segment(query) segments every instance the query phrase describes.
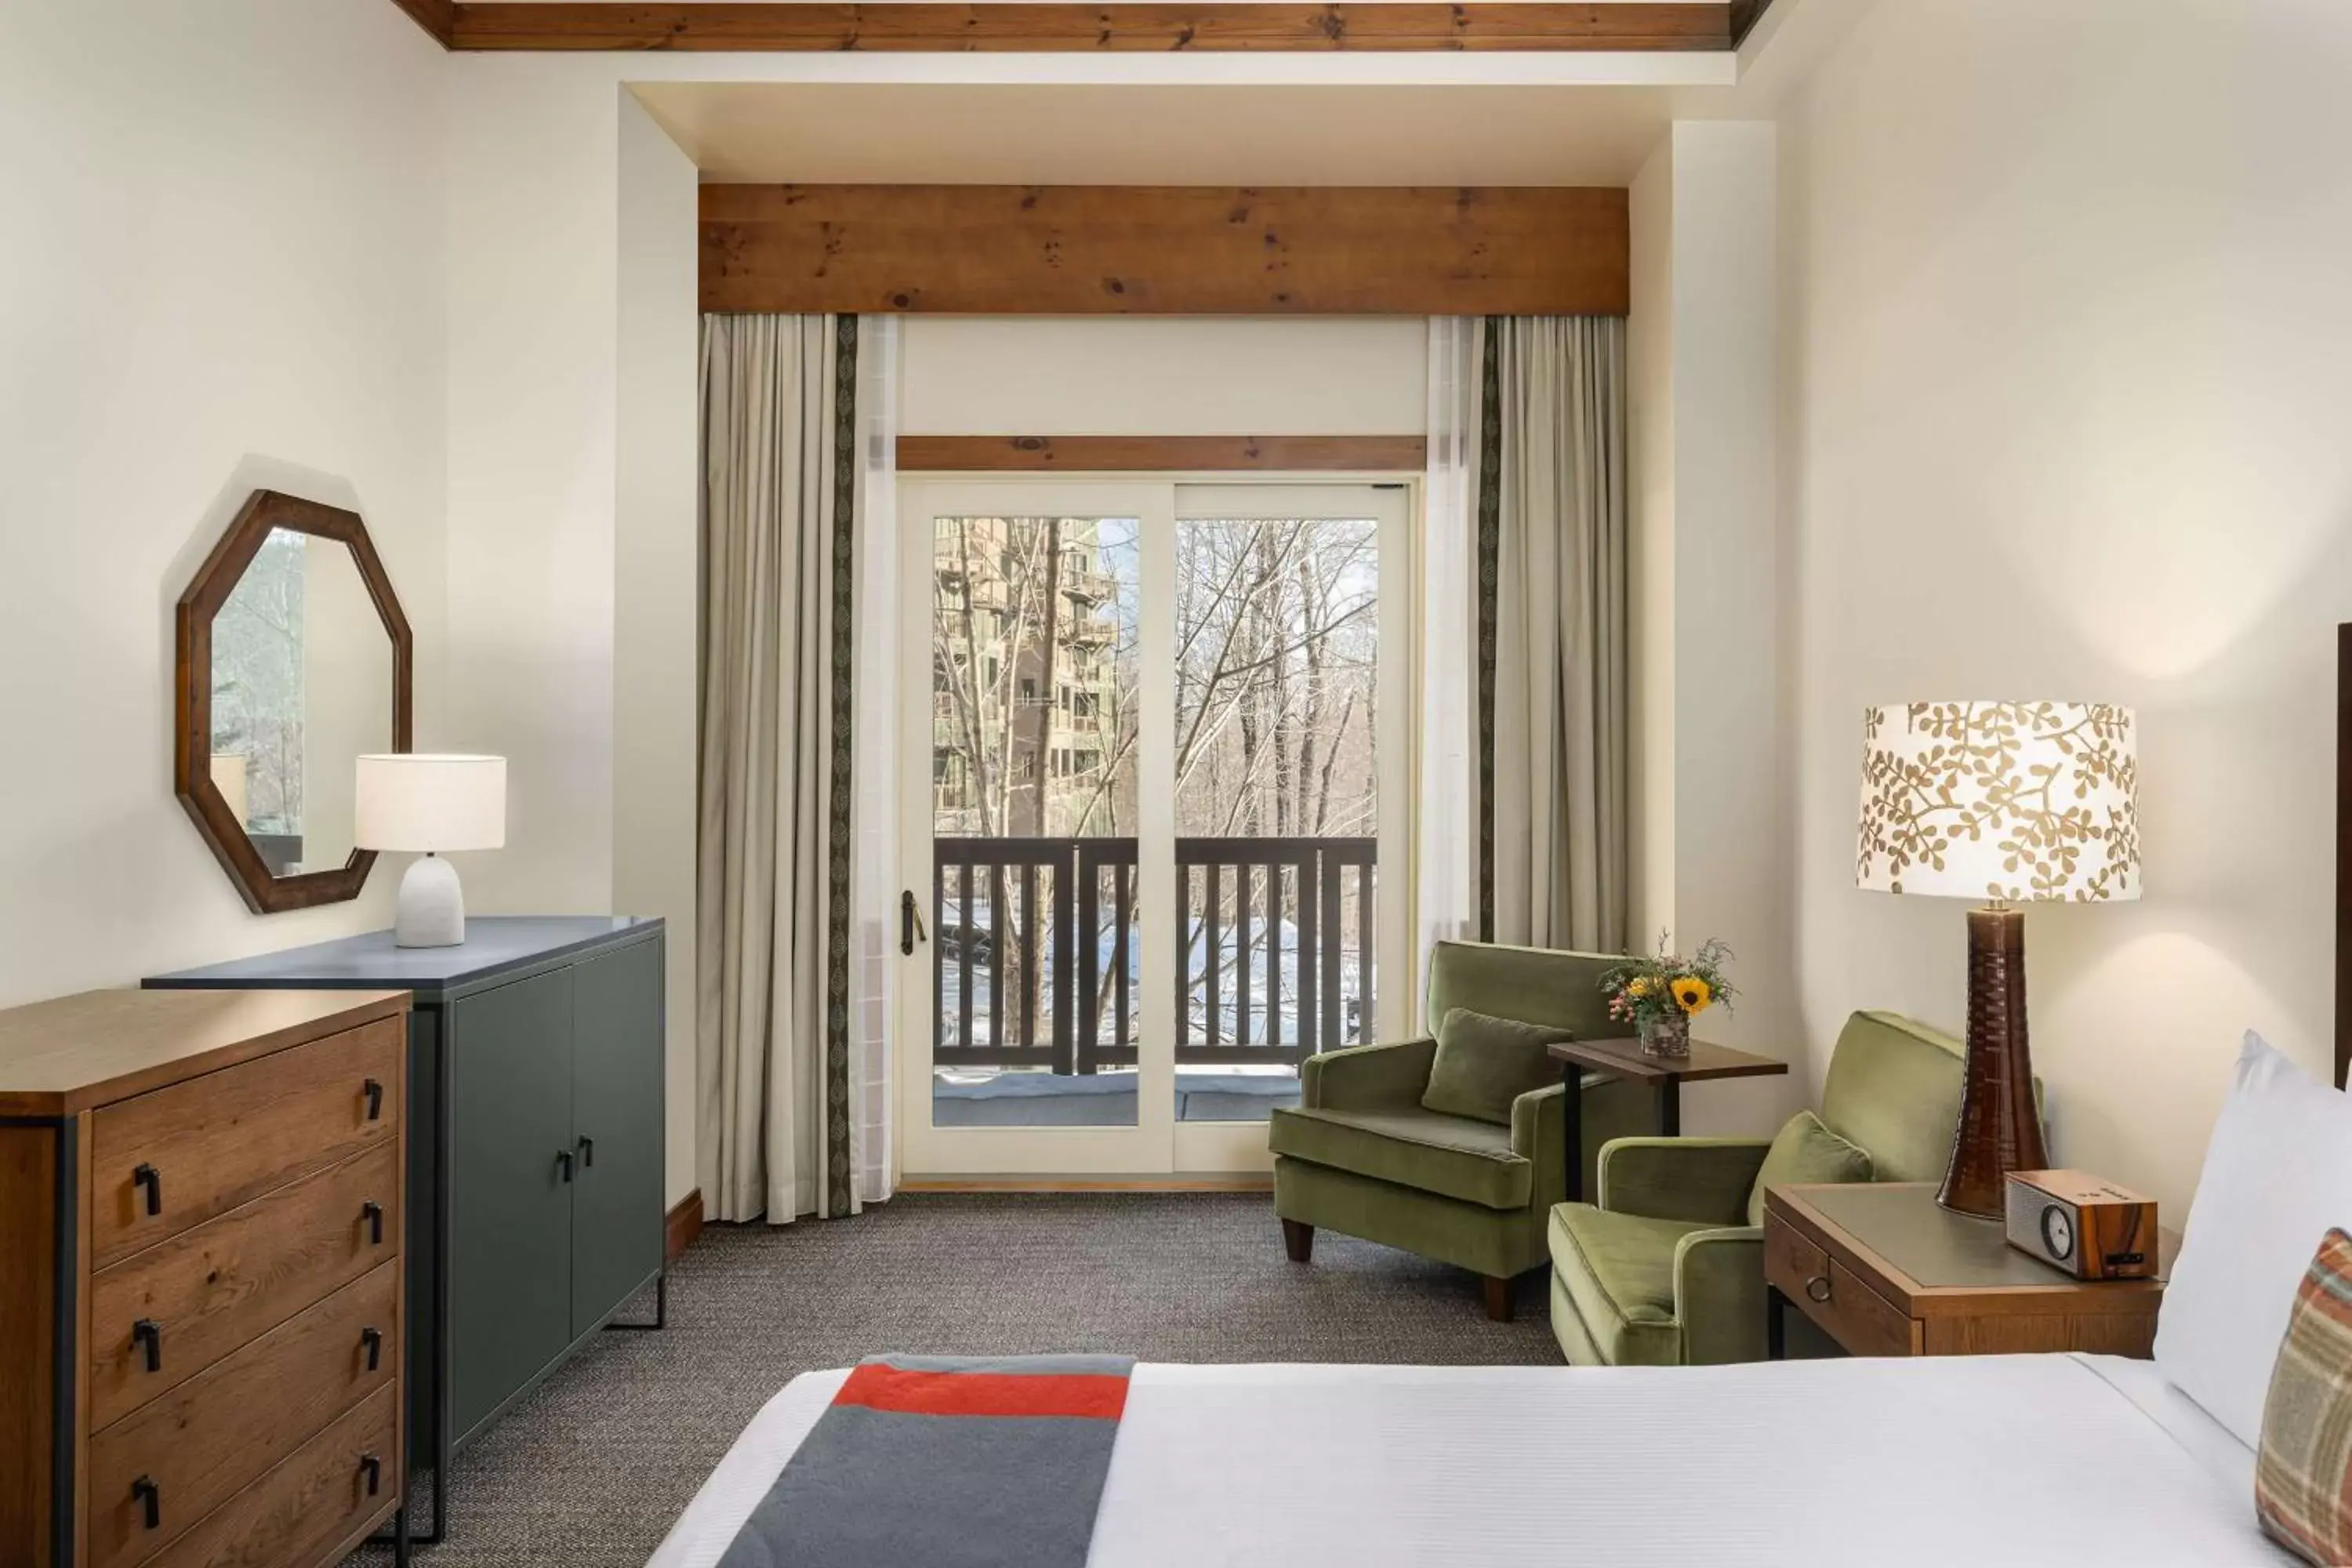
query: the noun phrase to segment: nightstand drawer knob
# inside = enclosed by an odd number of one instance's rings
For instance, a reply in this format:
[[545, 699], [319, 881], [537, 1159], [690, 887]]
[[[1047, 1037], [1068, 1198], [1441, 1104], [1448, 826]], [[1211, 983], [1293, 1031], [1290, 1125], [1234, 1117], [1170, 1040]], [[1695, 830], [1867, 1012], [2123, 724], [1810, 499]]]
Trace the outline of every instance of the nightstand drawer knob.
[[1831, 1299], [1832, 1288], [1830, 1279], [1824, 1276], [1812, 1276], [1806, 1280], [1804, 1288], [1807, 1298], [1817, 1303], [1825, 1303]]

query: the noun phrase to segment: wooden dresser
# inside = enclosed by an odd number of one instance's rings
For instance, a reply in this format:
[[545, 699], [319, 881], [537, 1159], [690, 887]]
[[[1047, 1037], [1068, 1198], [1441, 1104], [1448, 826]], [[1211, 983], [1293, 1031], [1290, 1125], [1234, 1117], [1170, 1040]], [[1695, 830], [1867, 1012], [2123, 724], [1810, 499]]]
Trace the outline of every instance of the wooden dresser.
[[14, 1568], [322, 1568], [389, 1523], [403, 1558], [402, 1345], [406, 994], [284, 992], [99, 992], [0, 1013], [0, 1563]]

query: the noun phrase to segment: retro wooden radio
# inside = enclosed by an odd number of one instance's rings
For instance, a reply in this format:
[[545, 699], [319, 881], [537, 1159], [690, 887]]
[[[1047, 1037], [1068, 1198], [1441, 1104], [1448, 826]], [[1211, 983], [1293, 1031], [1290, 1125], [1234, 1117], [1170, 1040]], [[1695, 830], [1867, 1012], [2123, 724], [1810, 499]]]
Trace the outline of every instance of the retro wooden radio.
[[2008, 1244], [2078, 1279], [2088, 1280], [2154, 1278], [2158, 1267], [2158, 1206], [2155, 1202], [2084, 1172], [2066, 1170], [2011, 1172], [2006, 1182], [2005, 1226]]

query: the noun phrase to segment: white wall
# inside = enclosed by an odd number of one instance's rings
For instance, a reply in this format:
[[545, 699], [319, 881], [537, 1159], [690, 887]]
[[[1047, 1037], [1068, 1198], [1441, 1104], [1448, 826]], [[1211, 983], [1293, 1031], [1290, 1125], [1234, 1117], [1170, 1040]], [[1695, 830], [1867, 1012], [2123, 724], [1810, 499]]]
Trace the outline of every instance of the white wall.
[[1427, 323], [1421, 318], [912, 317], [904, 321], [900, 412], [903, 433], [928, 435], [1420, 435], [1426, 426]]
[[669, 1042], [667, 1110], [669, 1202], [679, 1201], [694, 1186], [695, 1008], [698, 741], [698, 324], [696, 169], [637, 103], [625, 99], [619, 109], [617, 451], [614, 616], [612, 908], [624, 912], [666, 917]]
[[0, 469], [9, 479], [0, 559], [0, 1006], [387, 924], [397, 866], [381, 866], [359, 903], [269, 918], [252, 917], [171, 795], [172, 606], [250, 488], [274, 486], [362, 512], [418, 637], [420, 739], [440, 738], [444, 370], [441, 274], [445, 56], [412, 23], [382, 0], [219, 0], [199, 6], [82, 0], [12, 8], [0, 69], [0, 209], [10, 215], [0, 253]]
[[[1698, 1027], [1707, 1039], [1787, 1058], [1801, 1056], [1787, 903], [1787, 798], [1780, 618], [1774, 592], [1780, 557], [1774, 478], [1777, 443], [1776, 130], [1769, 121], [1678, 121], [1632, 186], [1633, 294], [1628, 341], [1633, 731], [1633, 737], [1635, 941], [1654, 944], [1666, 932], [1679, 952], [1719, 937], [1733, 948], [1737, 1010], [1712, 1012]], [[1718, 1084], [1687, 1096], [1685, 1127], [1696, 1133], [1769, 1134], [1804, 1092], [1801, 1077]]]
[[1817, 1076], [1843, 1016], [1860, 1005], [1900, 1007], [1957, 1032], [1963, 1021], [1963, 903], [1861, 894], [1851, 885], [1860, 713], [1864, 704], [1943, 696], [2081, 697], [2133, 704], [2140, 716], [2146, 898], [2135, 906], [2035, 908], [2028, 917], [2035, 1061], [2050, 1088], [2057, 1157], [2145, 1189], [2182, 1215], [2241, 1030], [2255, 1026], [2318, 1074], [2330, 1063], [2335, 624], [2352, 617], [2352, 294], [2343, 284], [2352, 242], [2352, 18], [2336, 0], [2179, 3], [2154, 26], [2137, 0], [1908, 0], [1874, 8], [1784, 119], [1788, 441], [1783, 473], [1801, 696], [1795, 891], [1805, 1027]]

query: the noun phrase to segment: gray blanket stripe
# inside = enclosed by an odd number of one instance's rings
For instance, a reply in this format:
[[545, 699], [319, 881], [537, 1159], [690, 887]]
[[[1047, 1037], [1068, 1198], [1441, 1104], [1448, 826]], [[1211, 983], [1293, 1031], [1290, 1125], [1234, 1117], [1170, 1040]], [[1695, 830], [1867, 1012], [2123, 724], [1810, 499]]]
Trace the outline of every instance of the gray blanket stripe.
[[[835, 1403], [821, 1415], [723, 1555], [719, 1568], [1084, 1568], [1118, 1430], [1113, 1420], [1078, 1416], [1013, 1416], [919, 1414]], [[886, 1355], [862, 1363], [902, 1371], [1005, 1375], [1130, 1375], [1132, 1359], [1093, 1355], [967, 1358]]]

